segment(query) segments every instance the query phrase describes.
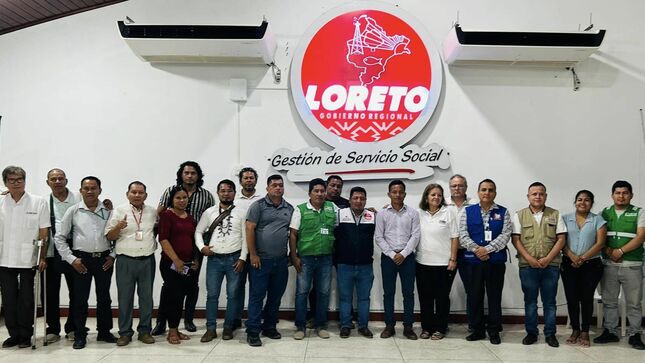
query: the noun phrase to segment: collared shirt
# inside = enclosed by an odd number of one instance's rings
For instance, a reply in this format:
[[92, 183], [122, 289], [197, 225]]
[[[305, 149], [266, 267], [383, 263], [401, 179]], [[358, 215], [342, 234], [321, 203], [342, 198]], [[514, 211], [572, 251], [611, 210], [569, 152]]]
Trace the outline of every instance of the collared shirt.
[[459, 232], [456, 210], [443, 205], [434, 215], [427, 211], [423, 210], [419, 210], [420, 230], [420, 241], [416, 249], [415, 259], [420, 264], [431, 266], [447, 266], [451, 256], [452, 239], [459, 237]]
[[[105, 235], [116, 226], [119, 221], [126, 218], [127, 226], [121, 230], [114, 249], [117, 255], [121, 254], [132, 257], [148, 256], [153, 254], [157, 247], [153, 229], [157, 219], [157, 213], [156, 209], [148, 205], [144, 205], [142, 210], [137, 210], [129, 203], [118, 207], [113, 211], [104, 231]], [[143, 239], [140, 241], [136, 240], [136, 233], [139, 227], [143, 234]], [[139, 225], [136, 221], [140, 221]]]
[[[215, 200], [211, 192], [201, 187], [197, 187], [197, 189], [190, 195], [186, 209], [186, 211], [196, 220], [194, 221], [199, 221], [201, 217], [203, 212], [207, 209], [215, 205]], [[173, 186], [166, 188], [160, 200], [160, 205], [165, 206], [169, 206], [169, 196]]]
[[244, 217], [245, 218], [249, 208], [253, 202], [263, 198], [263, 196], [256, 191], [251, 197], [248, 197], [241, 193], [236, 197], [234, 203], [237, 209], [241, 212]]
[[[505, 248], [510, 240], [511, 233], [513, 228], [509, 211], [507, 210], [504, 216], [503, 228], [501, 233], [497, 237], [484, 247], [489, 253], [497, 252]], [[464, 248], [471, 252], [475, 252], [480, 246], [471, 239], [468, 231], [467, 218], [467, 213], [461, 213], [459, 220], [459, 229], [460, 245]], [[490, 219], [490, 210], [499, 208], [494, 202], [488, 211], [486, 211], [480, 206], [481, 214], [484, 225], [488, 224]]]
[[[576, 213], [574, 212], [563, 216], [563, 218], [567, 228], [567, 247], [575, 254], [579, 256], [583, 255], [587, 251], [596, 243], [596, 237], [597, 231], [605, 225], [606, 221], [599, 215], [589, 212], [581, 229], [576, 222]], [[600, 252], [594, 256], [590, 257], [590, 259], [600, 257]]]
[[50, 215], [53, 209], [54, 220], [54, 224], [50, 230], [50, 243], [48, 245], [47, 257], [54, 257], [55, 239], [55, 235], [60, 229], [63, 217], [68, 209], [82, 200], [81, 196], [79, 192], [73, 192], [67, 189], [67, 197], [62, 202], [52, 194], [54, 193], [50, 193], [48, 202], [50, 202]]
[[473, 198], [468, 198], [467, 195], [463, 203], [460, 207], [457, 206], [452, 199], [452, 198], [447, 199], [446, 202], [446, 206], [452, 208], [457, 212], [457, 216], [460, 217], [460, 215], [467, 206], [478, 204], [478, 203], [477, 199]]
[[14, 201], [10, 194], [8, 194], [0, 198], [0, 267], [19, 268], [31, 268], [37, 264], [37, 247], [33, 246], [33, 241], [38, 239], [39, 235], [39, 229], [50, 227], [50, 223], [48, 203], [44, 198], [25, 192], [18, 202]]
[[[300, 230], [301, 220], [301, 213], [299, 208], [294, 208], [294, 211], [291, 218], [290, 224], [290, 228], [296, 230]], [[312, 205], [310, 201], [307, 201], [306, 205], [307, 209], [311, 210], [317, 213], [320, 213], [322, 209], [315, 209], [313, 205]], [[337, 213], [339, 209], [334, 203], [330, 201], [333, 207], [334, 211], [334, 213]], [[338, 223], [338, 221], [336, 221], [336, 226]], [[332, 232], [334, 231], [330, 231], [330, 233]], [[324, 208], [324, 203], [323, 206]]]
[[383, 254], [393, 259], [397, 252], [406, 257], [414, 252], [419, 242], [420, 236], [420, 231], [419, 216], [417, 211], [405, 204], [398, 212], [390, 204], [376, 215], [375, 240]]
[[[110, 250], [111, 246], [104, 233], [106, 225], [110, 217], [111, 213], [100, 201], [94, 211], [91, 211], [82, 200], [68, 209], [67, 209], [55, 237], [55, 245], [62, 259], [66, 261], [71, 265], [76, 258], [67, 242], [68, 235], [72, 232], [72, 250], [90, 253], [99, 252]], [[115, 253], [111, 252], [112, 257], [115, 257]]]
[[[518, 212], [515, 212], [513, 216], [512, 222], [513, 228], [512, 234], [521, 235], [522, 230], [522, 226], [520, 222]], [[560, 213], [559, 216], [556, 227], [556, 234], [567, 233], [567, 228], [565, 223]], [[542, 218], [544, 209], [537, 212], [531, 212], [538, 226], [541, 222]]]
[[283, 198], [281, 202], [278, 206], [274, 206], [268, 195], [264, 198], [256, 201], [250, 206], [245, 220], [256, 223], [255, 234], [255, 239], [256, 251], [259, 257], [264, 258], [268, 258], [283, 257], [287, 255], [287, 248], [289, 240], [289, 225], [294, 207]]
[[[210, 250], [217, 254], [228, 254], [241, 250], [240, 259], [246, 261], [248, 250], [246, 242], [246, 233], [245, 224], [247, 211], [236, 206], [231, 212], [214, 230], [208, 246]], [[200, 252], [204, 246], [203, 233], [208, 231], [212, 223], [224, 210], [220, 210], [220, 204], [207, 209], [204, 213], [197, 226], [195, 233], [195, 243]]]

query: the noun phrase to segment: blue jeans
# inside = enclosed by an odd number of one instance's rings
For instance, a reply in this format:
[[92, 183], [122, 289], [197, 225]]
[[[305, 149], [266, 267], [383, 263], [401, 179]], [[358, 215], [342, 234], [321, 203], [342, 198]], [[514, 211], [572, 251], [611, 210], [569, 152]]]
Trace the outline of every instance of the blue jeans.
[[219, 298], [223, 279], [226, 277], [226, 283], [227, 307], [225, 316], [224, 327], [232, 329], [234, 320], [239, 316], [239, 303], [238, 301], [239, 295], [238, 291], [240, 284], [242, 273], [234, 271], [234, 265], [240, 257], [240, 251], [233, 254], [225, 256], [208, 256], [206, 276], [207, 298], [206, 306], [207, 312], [207, 320], [206, 325], [208, 330], [215, 330], [217, 325], [216, 321], [217, 317]]
[[414, 312], [414, 293], [416, 269], [416, 265], [414, 252], [405, 258], [404, 262], [400, 265], [396, 265], [392, 259], [382, 253], [381, 258], [382, 279], [384, 294], [384, 318], [387, 326], [395, 326], [394, 313], [394, 300], [396, 289], [396, 278], [398, 273], [401, 283], [403, 299], [404, 312], [403, 327], [412, 327], [414, 320], [413, 314]]
[[341, 328], [351, 328], [352, 322], [352, 315], [351, 313], [354, 287], [356, 288], [358, 313], [358, 328], [366, 328], [368, 324], [370, 304], [370, 297], [372, 285], [374, 278], [372, 264], [355, 265], [341, 264], [337, 264], [337, 284], [340, 300], [339, 308], [340, 316], [340, 324]]
[[308, 297], [313, 281], [316, 281], [314, 285], [317, 288], [316, 297], [315, 327], [319, 329], [327, 329], [327, 317], [331, 284], [332, 255], [321, 255], [319, 256], [301, 256], [302, 270], [296, 277], [295, 321], [296, 327], [300, 330], [304, 330], [306, 325], [307, 303]]
[[527, 333], [538, 335], [538, 313], [537, 298], [539, 292], [543, 304], [544, 318], [545, 322], [544, 327], [544, 336], [556, 335], [556, 299], [559, 277], [559, 268], [555, 266], [549, 266], [543, 269], [528, 267], [521, 267], [519, 271], [522, 289], [524, 293], [525, 311], [525, 328]]
[[[248, 315], [246, 322], [246, 333], [256, 335], [263, 331], [268, 331], [275, 330], [278, 319], [278, 312], [281, 300], [287, 285], [288, 277], [288, 267], [287, 256], [282, 257], [268, 258], [261, 258], [261, 268], [249, 267], [249, 292]], [[262, 305], [266, 296], [266, 304]]]

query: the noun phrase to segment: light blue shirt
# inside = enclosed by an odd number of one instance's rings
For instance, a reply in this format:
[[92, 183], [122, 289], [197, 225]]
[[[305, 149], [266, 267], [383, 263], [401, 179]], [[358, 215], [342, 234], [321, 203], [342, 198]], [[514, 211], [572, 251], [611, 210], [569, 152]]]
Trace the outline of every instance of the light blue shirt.
[[[590, 212], [587, 216], [585, 223], [580, 230], [577, 224], [575, 212], [562, 216], [567, 227], [567, 246], [573, 253], [579, 256], [583, 254], [591, 248], [596, 242], [596, 234], [599, 229], [606, 224], [606, 221], [600, 216]], [[600, 257], [600, 252], [598, 254], [590, 258], [595, 258]]]

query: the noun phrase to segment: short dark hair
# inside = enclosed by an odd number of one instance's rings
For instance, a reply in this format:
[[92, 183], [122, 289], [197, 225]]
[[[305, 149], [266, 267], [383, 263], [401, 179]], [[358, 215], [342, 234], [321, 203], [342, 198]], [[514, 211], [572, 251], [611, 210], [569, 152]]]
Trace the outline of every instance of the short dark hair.
[[401, 180], [399, 179], [395, 179], [390, 182], [388, 186], [388, 192], [391, 191], [392, 187], [397, 185], [401, 185], [402, 186], [404, 191], [405, 191], [406, 187], [405, 183]]
[[247, 172], [252, 172], [254, 175], [257, 182], [258, 176], [256, 170], [251, 167], [244, 167], [239, 171], [238, 176], [239, 182], [243, 181], [242, 180], [243, 174]]
[[308, 192], [311, 193], [315, 186], [318, 185], [322, 185], [324, 189], [325, 187], [326, 189], [326, 183], [323, 179], [319, 178], [315, 178], [311, 180], [310, 179]]
[[20, 175], [25, 181], [26, 179], [26, 174], [25, 170], [21, 167], [17, 166], [8, 166], [2, 171], [3, 182], [6, 184], [8, 176], [11, 175]]
[[193, 167], [196, 171], [198, 176], [197, 184], [196, 182], [197, 187], [201, 187], [203, 184], [203, 177], [204, 175], [201, 168], [197, 162], [193, 161], [186, 161], [181, 164], [180, 165], [176, 175], [176, 184], [178, 185], [182, 185], [183, 183], [183, 179], [182, 177], [184, 169], [187, 166]]
[[51, 173], [55, 171], [58, 171], [62, 173], [66, 176], [66, 174], [62, 169], [58, 168], [52, 168], [52, 169], [48, 171], [47, 175], [47, 179], [48, 179]]
[[529, 189], [531, 189], [533, 187], [542, 187], [546, 192], [546, 186], [542, 183], [537, 181], [532, 183], [531, 183], [528, 188]]
[[617, 188], [627, 188], [631, 195], [632, 193], [633, 195], [632, 186], [629, 182], [622, 180], [617, 180], [612, 186], [612, 194], [614, 193]]
[[146, 186], [143, 182], [136, 180], [137, 181], [132, 181], [128, 186], [127, 192], [128, 191], [129, 192], [132, 186], [135, 185], [139, 185], [143, 186], [145, 192], [147, 191], [147, 187]]
[[349, 195], [350, 199], [351, 199], [353, 194], [356, 193], [363, 193], [367, 198], [367, 193], [365, 189], [363, 187], [359, 186], [354, 186], [356, 187], [351, 188]]
[[187, 193], [188, 195], [188, 193], [185, 188], [181, 185], [174, 185], [170, 190], [168, 196], [167, 204], [166, 207], [171, 208], [173, 207], [173, 203], [174, 197], [178, 192], [183, 191]]
[[283, 180], [282, 176], [279, 174], [272, 174], [274, 175], [270, 175], [267, 179], [267, 186], [271, 184], [271, 181], [276, 180]]
[[341, 176], [337, 175], [333, 174], [335, 175], [330, 175], [327, 179], [327, 183], [328, 183], [332, 180], [340, 180], [342, 184], [344, 181]]
[[236, 190], [236, 188], [234, 182], [228, 179], [222, 179], [217, 185], [216, 191], [219, 192], [220, 186], [224, 184], [227, 185], [229, 185], [232, 189], [234, 193]]
[[[82, 178], [80, 183], [82, 188], [83, 184], [83, 182], [87, 180], [94, 181], [96, 182], [100, 190], [101, 186], [101, 182], [100, 179], [94, 176], [87, 176], [83, 178]], [[52, 169], [55, 170], [57, 169]]]
[[590, 199], [593, 206], [594, 203], [594, 195], [591, 191], [583, 189], [583, 190], [578, 191], [575, 196], [574, 202], [581, 196], [579, 195], [586, 194]]
[[482, 184], [485, 183], [492, 183], [496, 190], [496, 185], [494, 181], [491, 179], [487, 178], [479, 182], [478, 186], [478, 190], [480, 189]]
[[444, 191], [442, 186], [436, 183], [430, 183], [432, 184], [427, 185], [421, 197], [420, 203], [419, 204], [419, 208], [425, 211], [427, 211], [430, 209], [429, 204], [427, 200], [427, 198], [431, 190], [437, 188], [441, 190], [442, 196], [441, 205], [445, 207], [446, 203], [444, 195]]

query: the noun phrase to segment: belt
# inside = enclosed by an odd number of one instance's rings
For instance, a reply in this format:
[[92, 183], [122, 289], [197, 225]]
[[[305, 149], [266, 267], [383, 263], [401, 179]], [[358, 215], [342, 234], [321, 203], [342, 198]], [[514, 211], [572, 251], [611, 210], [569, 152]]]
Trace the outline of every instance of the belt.
[[241, 250], [238, 250], [233, 252], [224, 254], [218, 254], [216, 253], [212, 256], [215, 257], [219, 257], [221, 258], [228, 257], [232, 256], [241, 252]]
[[144, 260], [154, 256], [154, 254], [149, 255], [145, 256], [130, 256], [122, 254], [119, 254], [118, 257], [126, 257], [131, 259], [140, 260]]
[[73, 250], [72, 252], [75, 257], [84, 258], [103, 258], [109, 255], [110, 254], [110, 250], [108, 250], [100, 252], [86, 252], [78, 250]]

